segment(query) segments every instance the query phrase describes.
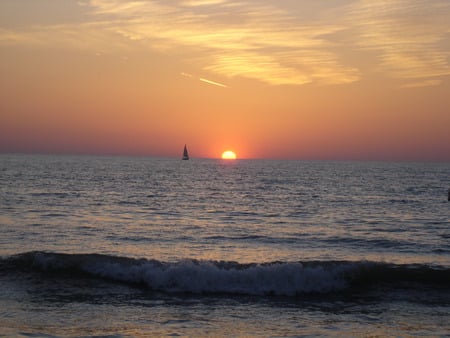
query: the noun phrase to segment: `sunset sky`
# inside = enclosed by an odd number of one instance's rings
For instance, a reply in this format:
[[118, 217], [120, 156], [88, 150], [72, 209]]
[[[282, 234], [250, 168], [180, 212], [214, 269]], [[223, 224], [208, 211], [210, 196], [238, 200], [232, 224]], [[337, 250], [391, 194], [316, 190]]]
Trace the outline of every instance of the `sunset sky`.
[[186, 142], [192, 157], [219, 157], [224, 149], [234, 150], [239, 158], [257, 158], [450, 161], [450, 1], [446, 0], [240, 0], [165, 0], [143, 1], [105, 0], [0, 0], [0, 152], [91, 154], [113, 154], [180, 157]]

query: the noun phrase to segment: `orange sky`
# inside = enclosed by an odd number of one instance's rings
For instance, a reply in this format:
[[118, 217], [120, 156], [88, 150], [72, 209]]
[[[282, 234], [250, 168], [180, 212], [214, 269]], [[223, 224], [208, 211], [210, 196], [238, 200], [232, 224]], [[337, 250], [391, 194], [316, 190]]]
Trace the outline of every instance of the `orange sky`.
[[450, 161], [450, 2], [446, 0], [421, 1], [417, 0], [320, 0], [316, 1], [282, 0], [275, 1], [183, 0], [130, 1], [112, 0], [2, 0], [0, 4], [0, 152], [32, 152], [143, 155], [180, 157], [183, 146], [187, 143], [192, 157], [220, 157], [223, 150], [232, 149], [242, 158], [332, 159]]

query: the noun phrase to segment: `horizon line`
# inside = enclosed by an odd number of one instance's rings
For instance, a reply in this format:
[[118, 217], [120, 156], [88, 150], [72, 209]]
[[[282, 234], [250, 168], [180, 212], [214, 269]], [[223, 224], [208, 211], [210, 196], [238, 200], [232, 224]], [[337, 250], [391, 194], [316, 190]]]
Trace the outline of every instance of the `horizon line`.
[[[272, 157], [238, 157], [233, 161], [240, 161], [238, 160], [248, 161], [252, 160], [259, 161], [291, 161], [320, 162], [372, 162], [395, 163], [450, 163], [450, 160], [442, 159], [430, 159], [426, 160], [422, 159], [399, 159], [363, 158], [305, 158], [283, 157], [276, 158]], [[13, 152], [5, 151], [0, 151], [0, 156], [12, 156], [16, 155], [31, 156], [35, 155], [38, 156], [69, 156], [92, 157], [140, 157], [166, 159], [181, 159], [181, 156], [169, 155], [144, 154], [132, 153], [109, 153], [105, 152], [101, 153], [77, 152], [61, 152], [39, 151], [35, 152], [25, 151], [17, 151]], [[190, 160], [200, 159], [198, 160], [222, 160], [221, 156], [215, 157], [194, 156], [190, 155]]]

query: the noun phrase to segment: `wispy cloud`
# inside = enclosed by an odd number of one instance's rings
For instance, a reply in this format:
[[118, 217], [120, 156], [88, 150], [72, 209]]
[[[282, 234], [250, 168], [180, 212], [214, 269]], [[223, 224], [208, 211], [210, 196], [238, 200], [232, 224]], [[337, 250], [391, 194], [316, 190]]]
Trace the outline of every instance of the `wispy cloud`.
[[417, 82], [410, 82], [401, 86], [403, 88], [415, 88], [432, 86], [436, 86], [442, 83], [442, 80], [436, 79], [437, 80], [430, 79], [432, 80], [425, 80]]
[[[271, 84], [338, 83], [347, 83], [359, 80], [359, 73], [356, 68], [342, 64], [337, 54], [327, 48], [328, 42], [322, 37], [336, 32], [344, 28], [328, 24], [320, 25], [299, 23], [286, 10], [277, 7], [247, 2], [235, 2], [223, 0], [202, 0], [165, 2], [159, 1], [135, 1], [131, 3], [115, 0], [94, 0], [89, 3], [96, 15], [102, 15], [113, 24], [110, 28], [129, 39], [146, 41], [154, 47], [167, 50], [183, 48], [187, 58], [199, 60], [205, 70], [227, 77], [244, 77], [251, 78]], [[207, 4], [209, 11], [202, 10]]]
[[126, 50], [130, 49], [129, 41], [122, 39], [117, 39], [117, 32], [111, 31], [109, 23], [99, 22], [88, 22], [90, 23], [74, 24], [44, 25], [29, 27], [18, 30], [4, 29], [0, 28], [0, 45], [15, 45], [20, 44], [32, 46], [50, 47], [58, 49], [65, 48], [71, 48], [89, 51], [96, 55], [99, 51]]
[[[392, 77], [400, 79], [411, 79], [411, 87], [419, 85], [425, 86], [439, 84], [441, 81], [427, 79], [450, 75], [450, 2], [446, 0], [438, 1], [402, 0], [377, 1], [361, 0], [351, 6], [346, 20], [354, 27], [356, 32], [355, 39], [357, 46], [375, 53], [380, 61], [377, 66], [380, 71]], [[416, 79], [426, 79], [421, 82]]]
[[182, 4], [186, 6], [207, 6], [221, 4], [226, 2], [226, 0], [184, 0], [186, 1], [182, 1]]
[[89, 12], [83, 23], [47, 26], [43, 25], [14, 30], [0, 29], [0, 44], [56, 44], [98, 51], [121, 48], [145, 47], [182, 56], [186, 62], [220, 77], [243, 77], [257, 80], [271, 85], [340, 84], [355, 82], [366, 76], [354, 61], [362, 51], [371, 55], [373, 62], [370, 69], [379, 71], [382, 75], [410, 82], [405, 86], [436, 85], [442, 81], [442, 77], [450, 75], [450, 2], [446, 0], [433, 0], [425, 2], [420, 0], [358, 0], [346, 5], [332, 7], [327, 1], [314, 3], [316, 11], [311, 19], [305, 12], [312, 7], [308, 2], [230, 0], [85, 0], [79, 3]]

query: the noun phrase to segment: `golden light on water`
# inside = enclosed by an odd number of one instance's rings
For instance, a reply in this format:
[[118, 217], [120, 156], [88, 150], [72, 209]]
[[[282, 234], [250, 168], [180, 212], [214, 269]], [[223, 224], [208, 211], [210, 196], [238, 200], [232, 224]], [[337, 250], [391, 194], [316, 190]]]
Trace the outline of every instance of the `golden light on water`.
[[237, 158], [235, 152], [231, 151], [232, 150], [228, 150], [223, 152], [221, 158], [227, 160], [233, 160]]

